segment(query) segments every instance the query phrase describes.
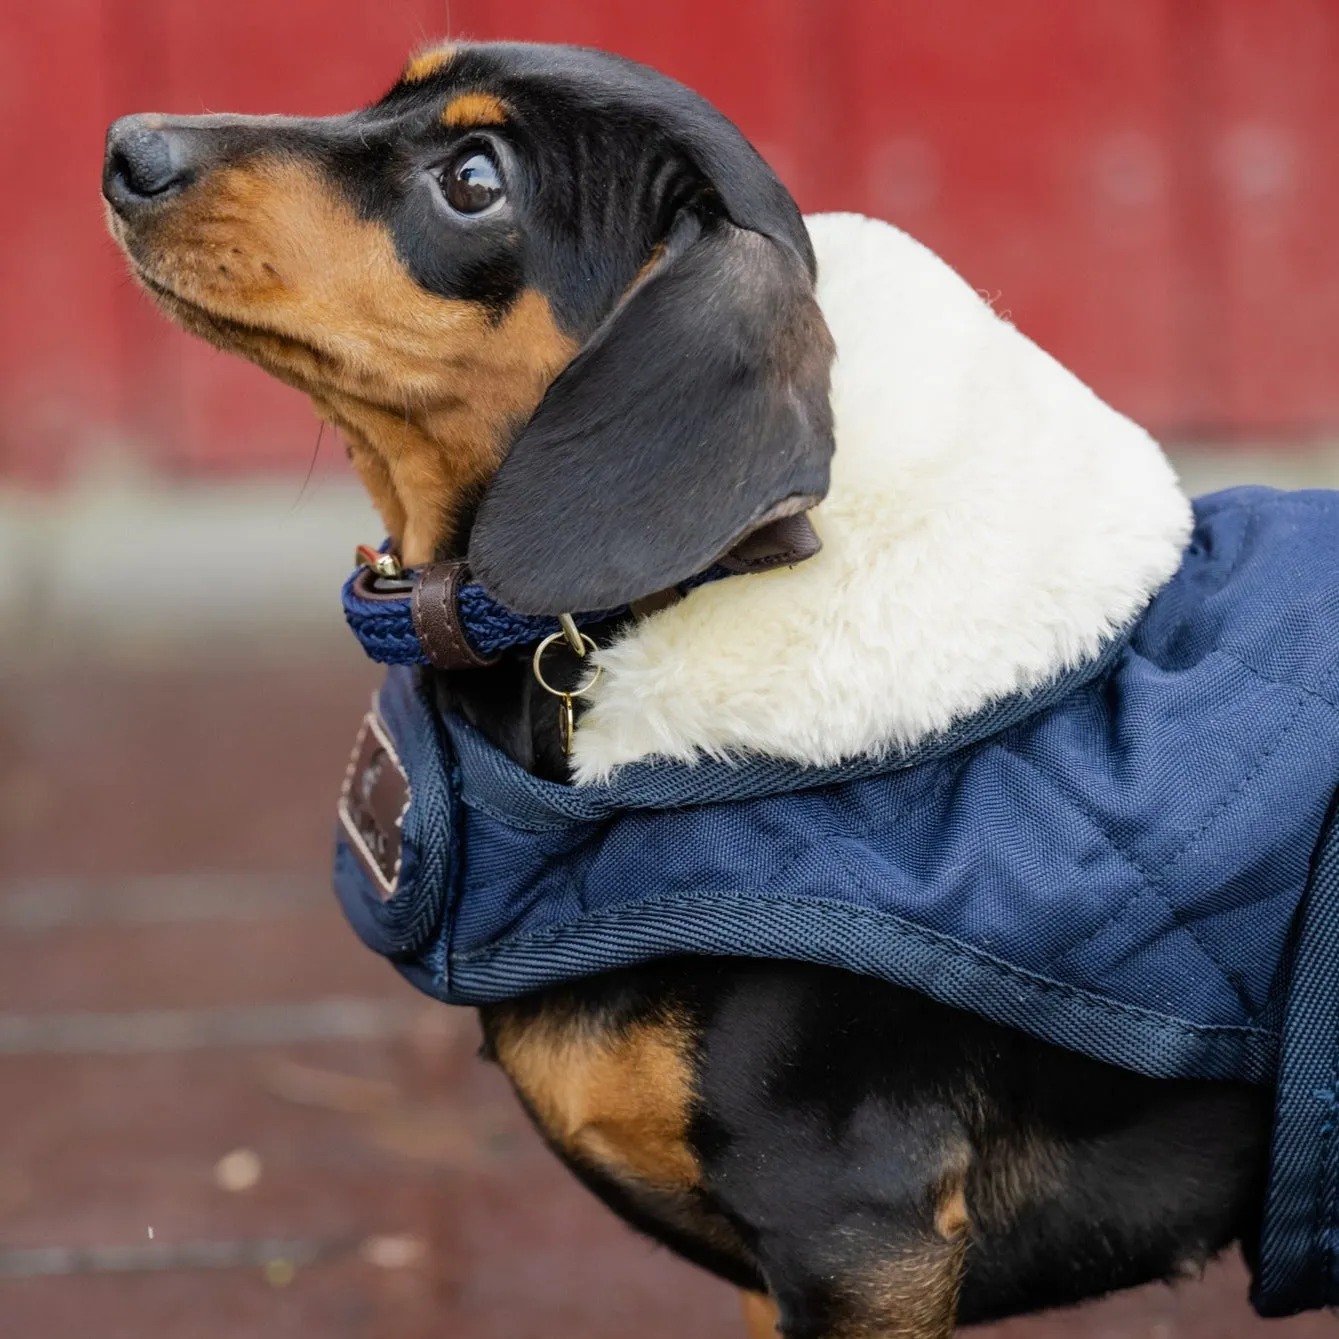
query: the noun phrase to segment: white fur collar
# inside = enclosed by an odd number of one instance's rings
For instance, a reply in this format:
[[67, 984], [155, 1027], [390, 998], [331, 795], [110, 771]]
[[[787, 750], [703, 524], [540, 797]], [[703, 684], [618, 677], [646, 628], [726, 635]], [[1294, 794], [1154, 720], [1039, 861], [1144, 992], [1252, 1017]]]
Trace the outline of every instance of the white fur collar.
[[825, 544], [822, 553], [795, 569], [736, 577], [697, 589], [681, 602], [639, 623], [600, 654], [604, 670], [574, 739], [574, 780], [603, 782], [617, 766], [654, 754], [680, 760], [761, 754], [818, 765], [913, 744], [1003, 696], [1027, 690], [1094, 655], [1103, 641], [1137, 614], [1177, 567], [1190, 529], [1190, 509], [1158, 445], [1001, 318], [960, 278], [926, 248], [887, 224], [854, 215], [824, 215], [807, 220], [819, 262], [818, 297], [837, 344], [832, 393], [837, 442], [829, 497], [810, 515]]

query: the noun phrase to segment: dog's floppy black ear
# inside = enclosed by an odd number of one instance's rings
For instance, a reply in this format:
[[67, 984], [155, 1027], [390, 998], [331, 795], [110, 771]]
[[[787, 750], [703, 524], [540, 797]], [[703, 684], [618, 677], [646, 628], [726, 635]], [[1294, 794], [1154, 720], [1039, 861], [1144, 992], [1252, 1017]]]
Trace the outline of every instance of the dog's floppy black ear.
[[550, 613], [615, 607], [669, 587], [705, 568], [763, 521], [811, 506], [826, 493], [833, 442], [828, 388], [833, 342], [815, 300], [807, 250], [728, 220], [685, 211], [676, 220], [658, 258], [553, 385], [506, 458], [480, 503], [468, 553], [474, 576], [503, 604], [522, 613]]

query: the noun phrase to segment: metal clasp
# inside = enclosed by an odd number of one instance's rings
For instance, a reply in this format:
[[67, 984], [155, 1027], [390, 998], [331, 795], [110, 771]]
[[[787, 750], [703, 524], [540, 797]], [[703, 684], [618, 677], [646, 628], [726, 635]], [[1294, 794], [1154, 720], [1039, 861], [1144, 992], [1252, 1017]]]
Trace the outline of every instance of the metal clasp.
[[559, 720], [564, 756], [570, 756], [574, 736], [575, 718], [573, 700], [590, 692], [602, 674], [602, 666], [596, 665], [594, 672], [583, 684], [569, 691], [561, 690], [550, 684], [543, 675], [542, 662], [545, 652], [558, 641], [563, 641], [583, 659], [598, 648], [593, 639], [578, 630], [569, 613], [558, 617], [563, 630], [546, 636], [537, 646], [532, 658], [532, 671], [536, 680], [544, 690], [559, 699]]
[[[569, 646], [579, 658], [584, 658], [587, 653], [585, 642], [590, 641], [581, 634], [571, 613], [562, 613], [557, 616], [563, 635]], [[592, 643], [591, 649], [595, 648]]]
[[404, 570], [398, 555], [391, 551], [383, 552], [368, 545], [358, 545], [355, 550], [355, 565], [370, 569], [377, 577], [394, 580], [403, 576]]

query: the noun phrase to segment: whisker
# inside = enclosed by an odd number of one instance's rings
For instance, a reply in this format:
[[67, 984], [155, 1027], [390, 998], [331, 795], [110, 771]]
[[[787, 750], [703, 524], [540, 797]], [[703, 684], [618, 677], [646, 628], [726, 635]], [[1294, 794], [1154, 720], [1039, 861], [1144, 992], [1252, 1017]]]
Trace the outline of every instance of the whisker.
[[319, 453], [323, 436], [325, 421], [321, 420], [318, 426], [318, 432], [315, 445], [306, 475], [298, 494], [288, 513], [291, 517], [301, 502], [312, 477]]

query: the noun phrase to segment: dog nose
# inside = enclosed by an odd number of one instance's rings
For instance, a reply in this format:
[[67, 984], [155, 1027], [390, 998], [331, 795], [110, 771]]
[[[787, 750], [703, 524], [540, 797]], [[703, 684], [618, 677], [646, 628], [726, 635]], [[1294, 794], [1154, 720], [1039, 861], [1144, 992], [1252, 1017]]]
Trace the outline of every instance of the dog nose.
[[186, 134], [165, 124], [162, 118], [149, 115], [134, 115], [120, 118], [108, 129], [103, 176], [103, 195], [120, 212], [125, 213], [151, 202], [167, 198], [183, 189], [193, 178], [189, 139]]

